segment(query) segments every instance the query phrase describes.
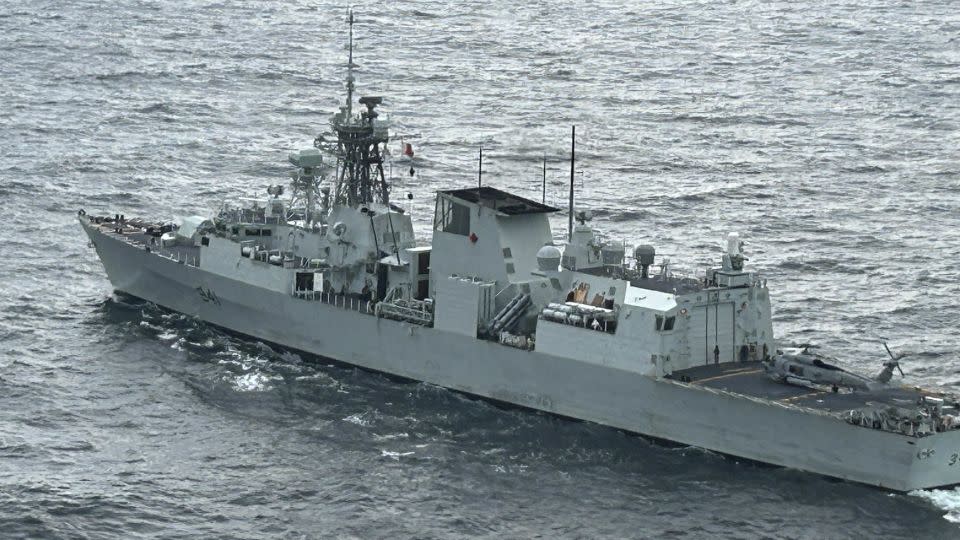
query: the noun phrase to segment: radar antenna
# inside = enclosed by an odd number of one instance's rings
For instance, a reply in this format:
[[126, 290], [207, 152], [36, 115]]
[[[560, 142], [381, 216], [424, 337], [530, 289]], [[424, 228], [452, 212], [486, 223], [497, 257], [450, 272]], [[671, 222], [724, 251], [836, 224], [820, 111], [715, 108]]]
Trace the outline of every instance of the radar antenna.
[[358, 101], [367, 108], [358, 115], [354, 115], [352, 105], [354, 91], [353, 60], [353, 25], [355, 20], [351, 9], [348, 17], [350, 37], [347, 72], [347, 101], [334, 116], [331, 123], [337, 138], [336, 144], [328, 143], [321, 134], [314, 142], [315, 146], [335, 154], [337, 161], [336, 183], [332, 204], [356, 207], [375, 202], [389, 205], [389, 186], [384, 173], [383, 162], [389, 135], [387, 122], [380, 119], [376, 107], [384, 101], [380, 96], [363, 96]]
[[328, 209], [325, 195], [324, 198], [322, 211], [318, 213], [316, 209], [317, 196], [323, 194], [323, 190], [329, 189], [320, 187], [323, 180], [326, 167], [323, 162], [322, 156], [318, 149], [307, 149], [289, 156], [289, 162], [298, 168], [292, 172], [292, 185], [293, 189], [292, 204], [295, 207], [301, 204], [304, 206], [304, 223], [307, 227], [324, 220]]

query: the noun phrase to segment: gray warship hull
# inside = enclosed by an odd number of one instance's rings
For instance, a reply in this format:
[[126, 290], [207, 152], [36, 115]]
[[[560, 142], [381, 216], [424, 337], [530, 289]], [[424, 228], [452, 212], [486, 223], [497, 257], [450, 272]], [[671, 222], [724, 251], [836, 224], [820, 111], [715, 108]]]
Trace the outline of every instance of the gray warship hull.
[[756, 374], [749, 364], [725, 363], [692, 379], [654, 377], [597, 363], [596, 359], [574, 359], [510, 347], [422, 325], [376, 317], [365, 304], [347, 299], [304, 299], [208, 272], [174, 256], [159, 254], [117, 233], [108, 231], [81, 217], [80, 222], [97, 252], [115, 289], [235, 332], [360, 367], [425, 382], [471, 394], [752, 460], [901, 491], [960, 484], [960, 431], [950, 431], [919, 438], [899, 433], [854, 426], [821, 408], [798, 405], [807, 394], [775, 400], [758, 391], [730, 389], [724, 382], [737, 380], [740, 374]]

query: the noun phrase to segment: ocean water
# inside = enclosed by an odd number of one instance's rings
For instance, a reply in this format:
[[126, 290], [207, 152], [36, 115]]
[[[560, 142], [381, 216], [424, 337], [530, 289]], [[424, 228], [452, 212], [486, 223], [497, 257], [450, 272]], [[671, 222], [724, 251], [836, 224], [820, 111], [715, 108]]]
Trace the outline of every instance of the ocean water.
[[[433, 387], [315, 361], [218, 331], [113, 291], [74, 219], [77, 209], [164, 218], [209, 212], [226, 199], [286, 181], [286, 154], [310, 145], [343, 98], [346, 57], [345, 4], [299, 0], [280, 2], [10, 0], [0, 3], [0, 379], [0, 538], [940, 538], [960, 538], [960, 490], [897, 494], [685, 448], [668, 447], [611, 429], [500, 406]], [[434, 189], [475, 185], [477, 149], [484, 147], [484, 183], [539, 198], [542, 157], [549, 159], [547, 202], [564, 205], [570, 125], [578, 126], [578, 199], [609, 238], [654, 244], [680, 268], [695, 272], [718, 257], [720, 240], [730, 230], [745, 236], [750, 264], [765, 273], [772, 291], [776, 333], [784, 343], [815, 342], [857, 370], [876, 371], [885, 355], [880, 342], [915, 353], [903, 362], [910, 382], [960, 388], [960, 305], [960, 11], [951, 0], [796, 2], [408, 2], [357, 2], [357, 93], [383, 95], [397, 134], [415, 146], [417, 176], [398, 171], [397, 193], [412, 192], [418, 235], [428, 239]], [[554, 230], [562, 235], [566, 218], [558, 214]]]

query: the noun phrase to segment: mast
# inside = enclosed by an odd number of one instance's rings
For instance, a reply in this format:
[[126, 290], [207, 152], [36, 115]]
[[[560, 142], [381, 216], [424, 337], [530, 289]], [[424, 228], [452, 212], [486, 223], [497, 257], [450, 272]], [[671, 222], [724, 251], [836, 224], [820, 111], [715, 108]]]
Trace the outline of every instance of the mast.
[[546, 153], [544, 153], [543, 160], [543, 166], [542, 189], [542, 204], [545, 204], [546, 182], [547, 162]]
[[366, 108], [355, 116], [352, 111], [355, 86], [353, 55], [353, 27], [355, 20], [352, 9], [348, 12], [349, 38], [347, 76], [347, 101], [334, 116], [331, 123], [337, 139], [335, 147], [325, 145], [323, 138], [319, 136], [315, 146], [334, 152], [337, 158], [336, 184], [332, 204], [360, 207], [373, 203], [389, 204], [390, 187], [384, 172], [383, 161], [389, 134], [387, 121], [377, 119], [379, 114], [375, 107], [383, 103], [383, 98], [378, 96], [361, 96], [358, 101]]
[[569, 192], [568, 233], [568, 242], [572, 242], [574, 215], [574, 187], [575, 165], [575, 125], [572, 126], [571, 139], [570, 177]]
[[352, 117], [352, 106], [354, 86], [353, 65], [353, 32], [354, 16], [352, 8], [348, 10], [349, 18], [349, 41], [347, 73], [347, 101], [346, 99], [347, 115], [348, 118]]

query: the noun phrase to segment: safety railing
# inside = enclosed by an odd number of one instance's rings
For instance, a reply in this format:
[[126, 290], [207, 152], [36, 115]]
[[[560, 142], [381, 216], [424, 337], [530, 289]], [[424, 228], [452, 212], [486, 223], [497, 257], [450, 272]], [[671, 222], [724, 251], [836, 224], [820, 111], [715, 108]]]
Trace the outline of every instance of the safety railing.
[[371, 315], [375, 314], [372, 302], [367, 299], [354, 296], [325, 292], [298, 290], [293, 293], [294, 297], [306, 300], [317, 301], [336, 307]]

